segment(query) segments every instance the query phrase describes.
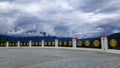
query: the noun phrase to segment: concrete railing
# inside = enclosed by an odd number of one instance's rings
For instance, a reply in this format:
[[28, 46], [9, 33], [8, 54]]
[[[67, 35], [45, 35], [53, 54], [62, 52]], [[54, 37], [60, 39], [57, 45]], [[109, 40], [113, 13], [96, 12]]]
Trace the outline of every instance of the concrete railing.
[[[102, 36], [101, 39], [101, 50], [105, 51], [106, 50], [108, 49], [108, 40], [106, 36]], [[74, 48], [73, 49], [77, 48], [77, 44], [75, 43], [77, 43], [77, 39], [75, 38], [73, 38], [72, 41], [72, 47], [68, 47], [70, 48]], [[55, 44], [54, 48], [60, 48], [58, 45], [58, 39], [55, 39]], [[28, 43], [28, 47], [30, 48], [31, 47], [35, 47], [33, 46], [32, 46], [32, 42], [31, 39]], [[45, 46], [44, 45], [44, 40], [42, 40], [41, 43], [41, 48], [47, 47]], [[20, 44], [22, 42], [18, 41], [17, 42], [17, 48], [21, 47]], [[6, 45], [6, 47], [9, 48], [10, 46], [9, 47], [9, 42], [7, 40]], [[66, 46], [66, 48], [67, 48], [67, 47]]]
[[[20, 41], [18, 41], [15, 43], [13, 44], [16, 46], [12, 46], [11, 47], [12, 43], [8, 41], [5, 43], [6, 42], [2, 43], [2, 44], [0, 48], [22, 48], [20, 47], [25, 48], [55, 48], [60, 49], [58, 48], [62, 49], [60, 48], [65, 49], [81, 50], [94, 51], [98, 51], [112, 53], [119, 53], [120, 55], [120, 50], [114, 48], [110, 49], [109, 47], [111, 47], [110, 43], [110, 39], [106, 36], [101, 36], [101, 39], [99, 39], [100, 43], [101, 43], [100, 48], [96, 48], [86, 47], [78, 47], [78, 39], [74, 38], [71, 40], [72, 44], [71, 45], [73, 46], [68, 47], [64, 47], [64, 44], [62, 48], [59, 43], [60, 43], [60, 40], [58, 39], [53, 40], [54, 44], [54, 46], [45, 46], [45, 42], [47, 41], [43, 40], [40, 41], [41, 45], [37, 46], [35, 46], [33, 45], [33, 41], [29, 40], [31, 41], [25, 42], [25, 44], [24, 43]], [[26, 44], [28, 46], [24, 46]], [[36, 44], [35, 41], [34, 44]], [[119, 44], [116, 45], [119, 46]], [[84, 46], [83, 44], [82, 46]], [[23, 44], [23, 47], [22, 45]]]

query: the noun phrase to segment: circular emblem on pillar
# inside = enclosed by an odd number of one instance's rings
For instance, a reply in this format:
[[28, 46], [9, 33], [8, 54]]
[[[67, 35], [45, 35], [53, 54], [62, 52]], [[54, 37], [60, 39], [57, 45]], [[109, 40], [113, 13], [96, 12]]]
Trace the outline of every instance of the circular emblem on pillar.
[[78, 46], [82, 46], [82, 41], [78, 41], [77, 44]]
[[62, 41], [59, 41], [59, 45], [62, 46]]
[[1, 46], [3, 46], [3, 43], [1, 43]]
[[14, 43], [12, 43], [12, 46], [14, 46]]
[[20, 43], [21, 47], [23, 44], [24, 43]]
[[32, 45], [34, 45], [34, 42], [32, 42]]
[[11, 46], [11, 43], [8, 44]]
[[72, 44], [72, 41], [69, 41], [69, 46], [73, 45]]
[[49, 47], [51, 44], [50, 40], [48, 43]]
[[36, 42], [36, 45], [38, 45], [38, 42]]
[[90, 41], [88, 40], [85, 41], [85, 46], [88, 46], [86, 47], [90, 46]]
[[99, 40], [95, 40], [94, 39], [93, 44], [95, 47], [99, 47], [100, 45], [100, 41]]
[[41, 42], [39, 42], [39, 45], [41, 45]]
[[64, 41], [64, 45], [66, 46], [67, 45], [67, 41]]
[[55, 45], [55, 43], [56, 42], [52, 41], [52, 45]]
[[47, 45], [47, 42], [45, 42], [45, 45]]
[[111, 39], [110, 42], [110, 46], [114, 48], [115, 47], [117, 46], [117, 40], [113, 39]]

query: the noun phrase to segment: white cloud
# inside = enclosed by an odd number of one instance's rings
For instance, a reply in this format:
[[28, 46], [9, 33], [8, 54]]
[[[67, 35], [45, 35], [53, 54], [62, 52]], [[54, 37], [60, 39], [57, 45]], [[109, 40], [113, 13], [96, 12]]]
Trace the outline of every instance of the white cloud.
[[4, 18], [6, 19], [2, 18], [0, 20], [0, 31], [3, 35], [3, 33], [6, 34], [8, 30], [9, 31], [10, 31], [14, 29], [15, 25], [15, 20], [10, 18]]
[[[16, 34], [23, 34], [31, 30], [36, 30], [36, 33], [28, 33], [28, 35], [39, 35], [39, 32], [46, 32], [49, 34], [59, 36], [72, 36], [76, 34], [78, 34], [77, 36], [82, 33], [82, 34], [86, 35], [86, 33], [89, 37], [93, 35], [93, 36], [97, 34], [99, 35], [103, 32], [105, 27], [98, 27], [98, 25], [106, 24], [110, 24], [112, 22], [108, 20], [117, 20], [119, 21], [120, 14], [119, 5], [119, 0], [116, 1], [112, 0], [109, 1], [104, 4], [104, 6], [99, 7], [99, 8], [95, 6], [92, 4], [90, 4], [94, 6], [87, 6], [89, 4], [88, 0], [84, 1], [86, 0], [40, 0], [34, 1], [30, 0], [29, 2], [27, 1], [21, 0], [23, 1], [16, 0], [11, 3], [6, 1], [0, 2], [0, 25], [2, 25], [1, 28], [6, 27], [8, 27], [0, 31], [1, 33]], [[102, 10], [105, 10], [109, 8], [115, 8], [113, 7], [117, 7], [115, 11], [114, 12], [110, 11], [110, 13], [107, 13]], [[94, 7], [93, 11], [89, 12], [84, 11], [83, 9], [87, 8], [91, 8]], [[110, 31], [113, 32], [117, 32], [115, 28], [115, 31]], [[84, 6], [86, 6], [88, 7], [83, 8]], [[99, 3], [101, 4], [103, 5], [103, 3]], [[117, 28], [118, 30], [120, 29], [118, 28]], [[115, 27], [115, 25], [113, 26]], [[60, 28], [57, 28], [58, 27]]]
[[13, 9], [14, 5], [8, 2], [0, 2], [0, 13], [7, 13], [13, 10], [14, 8]]
[[55, 4], [57, 7], [58, 8], [63, 8], [65, 10], [73, 10], [72, 6], [68, 5], [70, 4], [68, 3], [64, 0], [57, 0], [55, 3]]
[[8, 2], [0, 2], [0, 9], [8, 9], [14, 7]]
[[117, 30], [113, 30], [113, 33], [116, 33], [120, 32], [120, 30], [116, 29]]

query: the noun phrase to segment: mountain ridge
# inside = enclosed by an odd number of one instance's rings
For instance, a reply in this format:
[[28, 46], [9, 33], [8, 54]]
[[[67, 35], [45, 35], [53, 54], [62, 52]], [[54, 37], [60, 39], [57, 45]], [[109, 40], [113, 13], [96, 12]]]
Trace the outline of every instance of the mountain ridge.
[[[61, 39], [59, 38], [71, 39], [73, 37], [63, 37], [49, 36], [23, 36], [25, 37], [21, 36], [17, 36], [3, 35], [1, 33], [0, 38], [0, 40], [9, 41], [27, 41], [31, 40], [34, 41], [38, 41], [43, 39], [46, 40], [53, 40], [58, 38]], [[120, 33], [115, 33], [113, 34], [107, 36], [109, 37], [119, 37], [120, 39]]]

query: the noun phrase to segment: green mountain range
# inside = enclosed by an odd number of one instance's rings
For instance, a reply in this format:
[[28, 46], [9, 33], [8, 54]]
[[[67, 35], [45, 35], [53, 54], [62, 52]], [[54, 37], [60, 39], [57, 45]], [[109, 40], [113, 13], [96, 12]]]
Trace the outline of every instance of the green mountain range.
[[116, 33], [109, 35], [109, 37], [111, 37], [120, 38], [120, 33]]

